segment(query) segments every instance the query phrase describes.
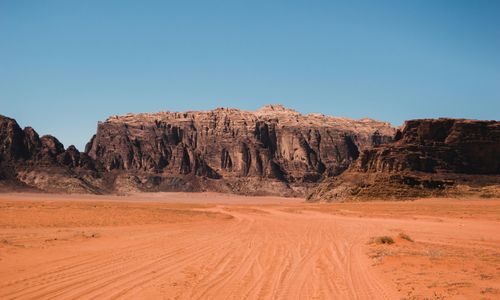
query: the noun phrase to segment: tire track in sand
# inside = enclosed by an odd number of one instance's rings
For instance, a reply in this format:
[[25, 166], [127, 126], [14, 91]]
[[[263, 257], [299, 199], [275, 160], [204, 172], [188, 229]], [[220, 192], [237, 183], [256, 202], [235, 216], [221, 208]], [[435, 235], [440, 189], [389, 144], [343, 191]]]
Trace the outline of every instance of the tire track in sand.
[[150, 231], [142, 230], [148, 226], [140, 226], [141, 230], [132, 230], [123, 236], [114, 236], [108, 240], [94, 241], [99, 247], [92, 253], [71, 253], [67, 261], [59, 257], [38, 265], [39, 270], [30, 270], [21, 278], [0, 284], [0, 298], [5, 299], [133, 299], [141, 298], [216, 299], [386, 299], [398, 298], [376, 275], [370, 272], [369, 262], [363, 252], [363, 246], [367, 240], [368, 230], [376, 230], [370, 225], [351, 218], [309, 212], [300, 214], [289, 213], [266, 207], [263, 214], [235, 210], [228, 212], [236, 218], [229, 220], [214, 220], [195, 225], [177, 224], [167, 224], [163, 226], [151, 226]]

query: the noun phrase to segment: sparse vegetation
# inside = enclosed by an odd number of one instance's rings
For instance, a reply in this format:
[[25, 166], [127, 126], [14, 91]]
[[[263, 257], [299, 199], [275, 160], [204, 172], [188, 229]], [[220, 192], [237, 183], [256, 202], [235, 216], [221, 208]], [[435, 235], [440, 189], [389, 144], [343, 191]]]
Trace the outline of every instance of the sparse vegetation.
[[407, 234], [402, 232], [398, 234], [399, 238], [406, 240], [410, 242], [414, 242], [414, 240]]
[[378, 237], [375, 237], [371, 238], [369, 242], [371, 244], [373, 243], [378, 244], [392, 244], [394, 243], [394, 239], [392, 237], [388, 236], [382, 236]]
[[487, 288], [483, 288], [481, 291], [481, 294], [491, 293], [492, 294], [500, 294], [500, 290], [496, 289], [497, 288], [488, 287]]
[[483, 280], [490, 280], [494, 277], [492, 275], [484, 274], [480, 274], [480, 279]]
[[81, 234], [83, 237], [88, 238], [96, 238], [100, 237], [100, 234], [95, 232], [83, 232], [82, 230]]
[[388, 248], [378, 248], [376, 249], [375, 249], [369, 253], [370, 258], [372, 258], [376, 264], [381, 262], [385, 257], [395, 256], [398, 253]]

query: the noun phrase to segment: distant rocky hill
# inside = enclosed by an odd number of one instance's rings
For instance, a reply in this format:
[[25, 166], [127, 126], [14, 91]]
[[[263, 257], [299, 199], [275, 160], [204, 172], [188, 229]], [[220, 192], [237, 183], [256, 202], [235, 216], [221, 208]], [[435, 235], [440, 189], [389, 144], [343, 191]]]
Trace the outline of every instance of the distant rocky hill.
[[333, 201], [422, 197], [429, 196], [461, 196], [500, 197], [500, 122], [457, 119], [423, 119], [407, 121], [401, 130], [397, 132], [393, 142], [374, 146], [373, 148], [364, 150], [357, 161], [342, 175], [325, 179], [308, 197], [309, 201]]
[[0, 115], [0, 191], [24, 190], [28, 189], [55, 192], [100, 193], [99, 188], [87, 183], [85, 177], [93, 181], [97, 174], [93, 160], [84, 153], [80, 153], [73, 145], [64, 150], [63, 145], [53, 136], [47, 135], [40, 137], [32, 127], [21, 129], [16, 120]]
[[221, 108], [209, 111], [175, 112], [163, 112], [151, 114], [133, 114], [111, 117], [98, 125], [97, 132], [88, 144], [83, 154], [70, 145], [66, 150], [56, 138], [49, 136], [39, 137], [32, 128], [21, 129], [15, 120], [0, 116], [0, 189], [31, 188], [46, 191], [59, 192], [122, 193], [141, 191], [214, 191], [250, 194], [272, 194], [294, 196], [303, 196], [323, 178], [340, 174], [354, 162], [362, 151], [391, 140], [395, 131], [390, 124], [369, 119], [355, 120], [331, 117], [318, 114], [304, 115], [279, 105], [270, 105], [253, 112], [227, 108]]

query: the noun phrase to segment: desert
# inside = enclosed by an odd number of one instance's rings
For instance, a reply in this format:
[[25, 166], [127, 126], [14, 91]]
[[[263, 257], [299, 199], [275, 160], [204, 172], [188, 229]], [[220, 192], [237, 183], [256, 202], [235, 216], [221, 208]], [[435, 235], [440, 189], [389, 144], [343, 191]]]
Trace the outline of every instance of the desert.
[[0, 0], [0, 300], [76, 299], [189, 300], [500, 300], [500, 1], [413, 0], [349, 1], [190, 1], [56, 0], [34, 1]]
[[280, 105], [268, 105], [255, 111], [221, 108], [208, 111], [166, 112], [112, 116], [99, 124], [84, 153], [71, 146], [65, 148], [55, 136], [41, 136], [31, 127], [21, 128], [15, 119], [0, 115], [0, 299], [473, 299], [497, 299], [500, 295], [500, 121], [444, 118], [408, 120], [400, 127], [369, 119], [356, 120], [315, 114], [303, 114]]
[[500, 295], [500, 199], [420, 199], [412, 201], [390, 201], [331, 203], [306, 203], [303, 198], [261, 197], [211, 193], [144, 193], [125, 196], [68, 195], [35, 193], [7, 193], [0, 196], [0, 298], [5, 299], [358, 299], [497, 299]]

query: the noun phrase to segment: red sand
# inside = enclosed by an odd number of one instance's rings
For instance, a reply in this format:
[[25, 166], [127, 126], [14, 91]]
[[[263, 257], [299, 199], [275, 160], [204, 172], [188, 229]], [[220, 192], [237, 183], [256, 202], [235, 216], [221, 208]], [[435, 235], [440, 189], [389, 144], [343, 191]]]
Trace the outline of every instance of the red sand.
[[[157, 193], [123, 197], [108, 196], [30, 194], [0, 194], [0, 299], [80, 298], [181, 299], [499, 299], [500, 292], [500, 200], [420, 200], [412, 202], [377, 202], [334, 204], [307, 204], [298, 199], [271, 197], [247, 197], [206, 193]], [[389, 235], [396, 241], [392, 245], [369, 243], [370, 238]], [[404, 231], [414, 242], [397, 237]]]

